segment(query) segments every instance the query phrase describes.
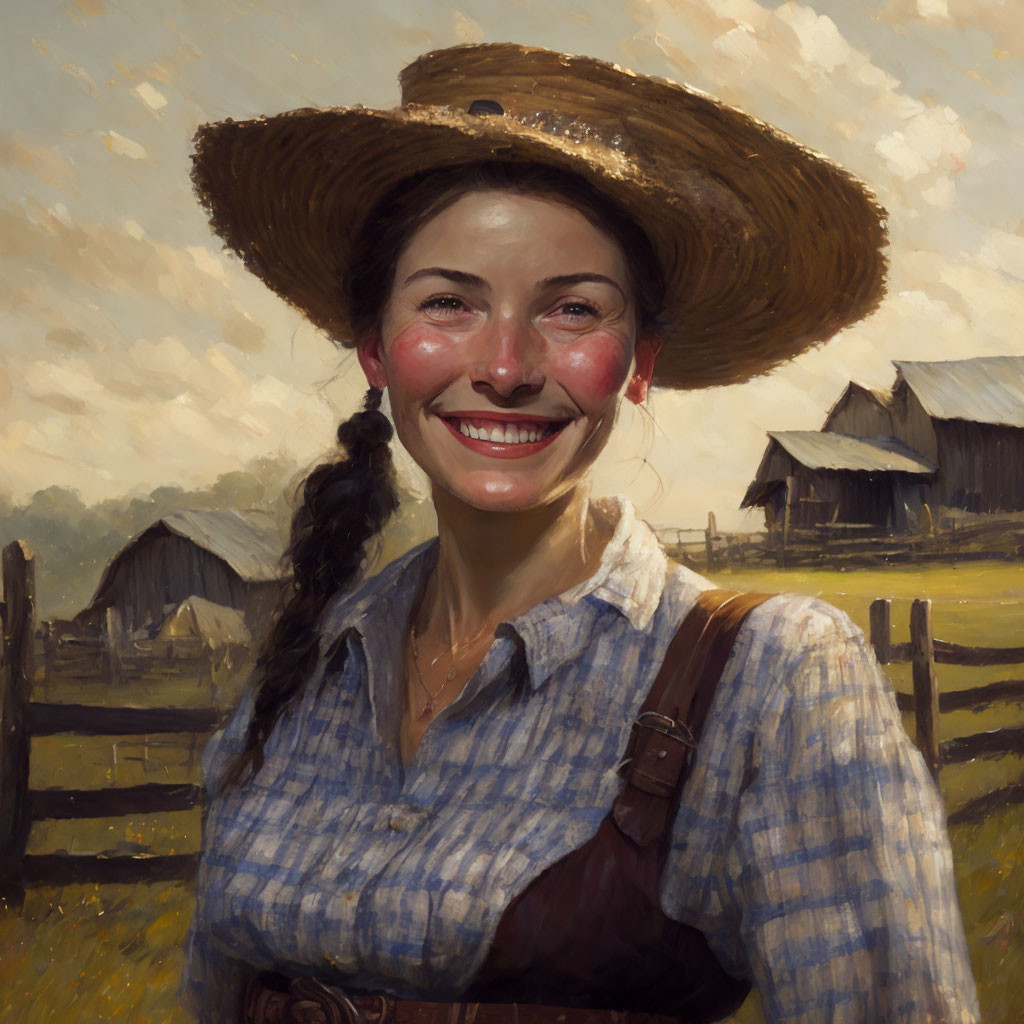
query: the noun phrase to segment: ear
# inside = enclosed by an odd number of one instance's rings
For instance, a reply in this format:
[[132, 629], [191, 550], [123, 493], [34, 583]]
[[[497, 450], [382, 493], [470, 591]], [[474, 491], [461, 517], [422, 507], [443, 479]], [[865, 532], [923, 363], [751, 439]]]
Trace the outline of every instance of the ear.
[[641, 335], [636, 341], [634, 354], [635, 364], [635, 371], [628, 384], [625, 394], [627, 398], [635, 404], [641, 404], [646, 400], [653, 376], [656, 359], [662, 348], [662, 341], [656, 333], [651, 332]]
[[359, 362], [369, 385], [380, 390], [384, 390], [388, 384], [385, 366], [381, 357], [381, 339], [379, 331], [373, 331], [360, 338], [357, 342], [356, 349]]

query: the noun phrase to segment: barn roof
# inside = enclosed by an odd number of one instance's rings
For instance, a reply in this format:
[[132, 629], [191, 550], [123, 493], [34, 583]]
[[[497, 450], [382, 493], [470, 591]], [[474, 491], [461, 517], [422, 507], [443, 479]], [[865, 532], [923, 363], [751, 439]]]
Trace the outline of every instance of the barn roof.
[[897, 370], [917, 397], [928, 415], [934, 418], [946, 420], [955, 419], [988, 424], [1024, 428], [1024, 356], [994, 356], [941, 362], [894, 361]]
[[278, 582], [283, 576], [279, 564], [283, 548], [269, 513], [243, 513], [233, 510], [184, 510], [161, 517], [131, 540], [110, 560], [104, 570], [90, 605], [79, 615], [86, 615], [110, 603], [110, 590], [121, 566], [148, 540], [156, 536], [172, 533], [187, 539], [222, 560], [246, 583]]
[[265, 582], [281, 579], [280, 561], [282, 546], [277, 533], [266, 516], [245, 515], [235, 510], [225, 509], [209, 510], [181, 510], [163, 517], [149, 528], [161, 525], [169, 531], [191, 540], [198, 546], [221, 558], [246, 582]]
[[862, 438], [849, 435], [816, 431], [771, 431], [768, 435], [786, 450], [796, 461], [810, 469], [846, 470], [876, 472], [902, 472], [914, 474], [930, 474], [935, 472], [935, 466], [909, 447], [893, 439]]

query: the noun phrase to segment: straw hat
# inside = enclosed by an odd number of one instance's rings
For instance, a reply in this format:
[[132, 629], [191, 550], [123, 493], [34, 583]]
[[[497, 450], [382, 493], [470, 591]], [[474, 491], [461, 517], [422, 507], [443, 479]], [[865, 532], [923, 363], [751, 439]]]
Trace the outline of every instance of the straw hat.
[[597, 60], [511, 44], [456, 46], [424, 55], [401, 72], [402, 106], [391, 111], [352, 108], [304, 109], [242, 122], [227, 121], [202, 126], [197, 133], [193, 180], [215, 230], [257, 276], [340, 344], [353, 344], [339, 284], [348, 266], [351, 239], [369, 208], [404, 178], [431, 168], [496, 159], [552, 164], [576, 172], [625, 209], [649, 235], [669, 285], [655, 383], [684, 389], [739, 382], [771, 368], [861, 318], [878, 304], [884, 289], [885, 214], [865, 185], [841, 168], [771, 127], [698, 91]]

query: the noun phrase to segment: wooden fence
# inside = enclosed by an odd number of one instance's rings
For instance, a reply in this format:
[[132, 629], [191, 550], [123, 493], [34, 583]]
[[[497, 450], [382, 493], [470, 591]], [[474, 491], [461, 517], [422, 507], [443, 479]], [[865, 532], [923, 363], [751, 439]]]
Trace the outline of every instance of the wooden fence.
[[[116, 707], [31, 701], [34, 666], [34, 561], [28, 545], [19, 540], [3, 549], [2, 657], [0, 673], [0, 899], [18, 905], [27, 885], [93, 882], [137, 882], [190, 877], [196, 868], [196, 854], [111, 856], [105, 855], [25, 854], [32, 821], [44, 819], [76, 819], [187, 810], [202, 802], [201, 788], [190, 784], [153, 784], [95, 790], [30, 790], [29, 785], [30, 738], [63, 733], [84, 736], [120, 736], [159, 733], [208, 734], [218, 726], [221, 712], [215, 708], [156, 708]], [[938, 742], [938, 714], [954, 710], [983, 707], [997, 701], [1024, 701], [1024, 680], [999, 681], [985, 686], [938, 694], [935, 664], [983, 666], [1024, 663], [1024, 648], [977, 648], [949, 643], [933, 638], [930, 600], [913, 601], [909, 643], [892, 643], [890, 601], [877, 598], [870, 607], [870, 635], [880, 663], [912, 662], [914, 694], [896, 694], [899, 708], [915, 712], [916, 741], [934, 775], [945, 765], [1009, 753], [1024, 754], [1024, 728], [1006, 728]], [[1024, 801], [1024, 781], [974, 799], [948, 817], [950, 824], [979, 820], [995, 809]], [[712, 519], [707, 536], [715, 535]]]
[[949, 514], [939, 517], [940, 522], [917, 534], [895, 534], [887, 529], [867, 524], [827, 522], [811, 527], [791, 527], [786, 520], [767, 531], [739, 532], [719, 532], [713, 510], [705, 528], [662, 528], [657, 534], [667, 553], [691, 569], [707, 572], [726, 567], [788, 567], [807, 566], [838, 569], [912, 563], [1024, 559], [1024, 513], [977, 516], [965, 521]]
[[[888, 599], [878, 598], [870, 605], [870, 638], [879, 662], [885, 664], [910, 662], [912, 666], [913, 694], [896, 693], [900, 710], [915, 712], [915, 741], [935, 777], [944, 765], [1011, 754], [1024, 754], [1024, 727], [1008, 727], [939, 741], [939, 714], [964, 709], [978, 710], [997, 702], [1024, 702], [1024, 679], [998, 681], [987, 685], [942, 693], [938, 691], [935, 665], [983, 666], [1024, 664], [1024, 647], [1001, 648], [965, 646], [936, 639], [933, 634], [931, 600], [915, 599], [911, 605], [909, 643], [891, 643], [891, 605]], [[999, 808], [1024, 802], [1024, 784], [1024, 779], [974, 799], [950, 814], [947, 819], [950, 825], [978, 821]]]
[[[54, 854], [26, 855], [26, 847], [32, 821], [44, 819], [76, 819], [187, 810], [201, 802], [201, 788], [190, 784], [153, 784], [94, 790], [30, 790], [29, 785], [29, 754], [31, 737], [65, 733], [83, 736], [119, 736], [158, 733], [209, 733], [219, 725], [220, 711], [214, 708], [162, 708], [108, 707], [31, 701], [34, 666], [34, 560], [27, 543], [18, 540], [3, 549], [3, 602], [0, 606], [3, 625], [3, 655], [0, 672], [0, 899], [19, 906], [26, 886], [34, 884], [60, 885], [87, 882], [142, 882], [192, 876], [196, 866], [196, 854], [162, 855], [140, 854], [123, 856]], [[93, 670], [88, 657], [82, 661], [80, 678], [88, 678]]]
[[186, 679], [213, 695], [217, 659], [211, 647], [200, 638], [191, 636], [146, 640], [127, 638], [117, 630], [109, 628], [109, 615], [108, 627], [100, 633], [73, 631], [54, 621], [42, 622], [33, 641], [43, 693], [47, 696], [71, 689], [87, 689], [93, 684], [146, 692], [166, 682]]

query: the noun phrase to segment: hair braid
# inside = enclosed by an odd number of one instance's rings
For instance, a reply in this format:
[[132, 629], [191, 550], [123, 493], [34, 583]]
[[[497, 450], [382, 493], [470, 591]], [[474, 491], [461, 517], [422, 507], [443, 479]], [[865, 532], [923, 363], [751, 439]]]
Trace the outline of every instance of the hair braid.
[[367, 391], [363, 409], [338, 425], [337, 438], [347, 457], [318, 467], [305, 479], [302, 503], [293, 514], [289, 546], [283, 559], [292, 567], [292, 589], [265, 643], [255, 668], [257, 691], [244, 751], [227, 767], [222, 784], [227, 788], [237, 783], [251, 764], [254, 775], [262, 768], [264, 744], [281, 712], [315, 670], [319, 652], [319, 621], [331, 596], [354, 581], [363, 565], [368, 542], [379, 533], [398, 505], [389, 441], [393, 435], [390, 423], [379, 410], [382, 392], [374, 387]]

